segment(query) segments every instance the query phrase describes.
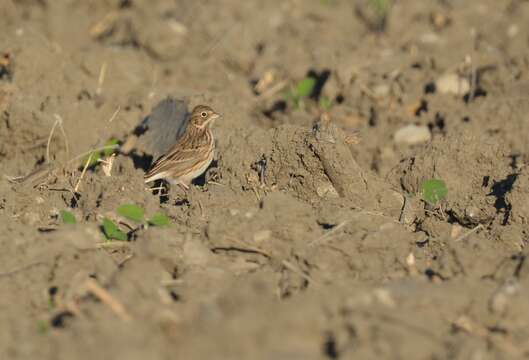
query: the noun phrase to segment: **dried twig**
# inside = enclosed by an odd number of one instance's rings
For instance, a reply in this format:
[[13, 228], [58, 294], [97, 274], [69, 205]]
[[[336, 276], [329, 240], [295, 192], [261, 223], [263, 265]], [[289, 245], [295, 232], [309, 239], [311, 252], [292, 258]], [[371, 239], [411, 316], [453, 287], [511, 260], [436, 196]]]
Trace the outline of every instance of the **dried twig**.
[[103, 63], [101, 66], [98, 79], [98, 86], [96, 90], [96, 94], [99, 95], [101, 94], [103, 85], [105, 80], [107, 67], [107, 63], [105, 62], [103, 62]]
[[311, 276], [305, 273], [300, 269], [291, 263], [286, 260], [283, 260], [282, 263], [283, 266], [288, 269], [300, 276], [306, 280], [310, 283], [315, 284], [317, 283]]
[[116, 155], [114, 152], [107, 160], [101, 159], [97, 160], [102, 163], [102, 169], [105, 175], [105, 176], [110, 177], [113, 166], [114, 161], [116, 157]]
[[68, 163], [71, 163], [76, 161], [90, 154], [91, 154], [105, 150], [111, 149], [115, 149], [119, 148], [119, 144], [115, 144], [113, 145], [107, 145], [92, 149], [81, 154], [69, 160]]
[[476, 322], [467, 316], [463, 315], [457, 319], [452, 323], [455, 327], [467, 333], [489, 341], [499, 349], [503, 351], [513, 357], [517, 358], [523, 355], [525, 351], [507, 338], [495, 336], [484, 326]]
[[57, 118], [53, 125], [49, 135], [48, 138], [46, 148], [46, 163], [50, 163], [50, 148], [51, 140], [53, 136], [55, 129], [57, 126], [61, 121], [61, 119], [59, 118]]
[[69, 158], [69, 145], [67, 137], [64, 129], [62, 117], [58, 114], [54, 114], [54, 116], [59, 122], [59, 128], [63, 136], [65, 145], [66, 153], [66, 158]]
[[482, 224], [480, 224], [478, 225], [464, 234], [455, 239], [454, 241], [457, 242], [464, 240], [466, 238], [480, 229], [484, 228]]
[[94, 279], [88, 279], [85, 284], [85, 288], [95, 296], [101, 301], [110, 307], [111, 310], [123, 320], [130, 321], [131, 317], [121, 302], [120, 302], [114, 297], [106, 290], [99, 285]]
[[224, 245], [216, 246], [211, 248], [211, 251], [215, 253], [219, 251], [234, 251], [246, 253], [252, 253], [261, 255], [269, 259], [273, 258], [272, 257], [271, 255], [264, 251], [258, 248], [247, 246], [243, 243], [238, 241], [235, 242], [239, 243], [243, 246], [231, 245]]
[[88, 158], [83, 168], [82, 172], [78, 181], [74, 189], [74, 193], [77, 193], [80, 186], [80, 184], [83, 178], [90, 163], [92, 159], [94, 153], [91, 153]]
[[259, 95], [258, 100], [268, 99], [269, 98], [273, 96], [279, 92], [288, 85], [286, 81], [281, 81], [276, 84], [261, 94]]
[[330, 236], [334, 234], [340, 229], [345, 226], [348, 222], [349, 221], [344, 221], [339, 224], [320, 237], [309, 242], [308, 244], [309, 246], [313, 246], [320, 243], [324, 240], [329, 238]]
[[126, 247], [130, 247], [130, 243], [126, 241], [108, 241], [110, 242], [105, 242], [96, 244], [95, 248], [102, 249], [117, 249]]
[[108, 121], [110, 124], [114, 119], [115, 121], [115, 119], [121, 110], [121, 106], [118, 106], [118, 107], [111, 117]]

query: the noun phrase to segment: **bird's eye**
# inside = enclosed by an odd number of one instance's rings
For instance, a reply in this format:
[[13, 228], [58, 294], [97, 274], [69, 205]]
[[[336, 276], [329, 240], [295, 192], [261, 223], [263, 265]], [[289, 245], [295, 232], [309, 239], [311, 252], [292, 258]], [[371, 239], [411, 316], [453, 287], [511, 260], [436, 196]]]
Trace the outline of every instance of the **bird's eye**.
[[206, 118], [207, 117], [207, 113], [206, 112], [202, 112], [201, 115], [201, 117]]

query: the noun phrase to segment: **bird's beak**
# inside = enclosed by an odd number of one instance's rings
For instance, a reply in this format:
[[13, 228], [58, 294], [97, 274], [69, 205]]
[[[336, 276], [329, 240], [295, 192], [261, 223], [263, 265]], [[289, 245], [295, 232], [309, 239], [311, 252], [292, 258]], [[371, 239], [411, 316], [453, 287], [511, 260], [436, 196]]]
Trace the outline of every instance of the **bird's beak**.
[[212, 113], [206, 123], [207, 124], [211, 124], [217, 119], [222, 117], [222, 115], [218, 113]]

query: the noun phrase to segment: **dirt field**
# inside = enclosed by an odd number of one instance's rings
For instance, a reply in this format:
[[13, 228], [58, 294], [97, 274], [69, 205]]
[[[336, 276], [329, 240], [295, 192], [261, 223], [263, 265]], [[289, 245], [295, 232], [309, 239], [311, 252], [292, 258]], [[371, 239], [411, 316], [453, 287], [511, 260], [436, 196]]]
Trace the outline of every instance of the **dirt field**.
[[[106, 0], [0, 0], [0, 359], [437, 359], [500, 359], [529, 357], [529, 268], [526, 262], [529, 214], [529, 100], [529, 2], [521, 0], [436, 1], [396, 0], [386, 9], [383, 1], [307, 0], [264, 1]], [[174, 187], [161, 194], [146, 187], [137, 152], [116, 155], [108, 177], [103, 162], [82, 172], [85, 154], [115, 138], [123, 142], [159, 101], [169, 96], [186, 99], [190, 105], [207, 104], [225, 116], [212, 127], [217, 141], [216, 162], [186, 193]], [[116, 214], [118, 206], [133, 203], [143, 207], [148, 216], [161, 211], [171, 219], [168, 227], [140, 227]], [[432, 178], [445, 181], [449, 195], [435, 206], [421, 200], [421, 184]], [[106, 241], [101, 227], [104, 217], [113, 219], [128, 236], [128, 241]], [[295, 96], [296, 84], [308, 77], [317, 81], [309, 96]], [[73, 225], [63, 223], [59, 212], [69, 210], [78, 221]], [[43, 168], [49, 170], [21, 181], [21, 177]]]

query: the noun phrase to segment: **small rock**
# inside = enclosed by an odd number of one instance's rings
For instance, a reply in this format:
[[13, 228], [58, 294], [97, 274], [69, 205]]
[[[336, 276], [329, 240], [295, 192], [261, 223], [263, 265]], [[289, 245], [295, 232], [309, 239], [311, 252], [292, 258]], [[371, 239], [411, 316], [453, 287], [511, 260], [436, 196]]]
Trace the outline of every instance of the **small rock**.
[[409, 124], [399, 129], [394, 135], [394, 141], [398, 144], [402, 144], [413, 145], [422, 143], [427, 142], [431, 140], [431, 133], [427, 126], [420, 126], [413, 124]]
[[457, 224], [453, 224], [451, 230], [450, 234], [452, 239], [455, 239], [459, 237], [463, 230], [464, 229], [461, 225]]
[[387, 289], [378, 288], [373, 291], [374, 298], [380, 303], [390, 308], [394, 308], [396, 305], [396, 303], [391, 294]]
[[513, 296], [519, 292], [519, 285], [516, 280], [510, 279], [497, 290], [489, 300], [489, 310], [494, 313], [499, 314], [504, 314], [508, 309]]
[[436, 82], [436, 87], [439, 92], [445, 94], [463, 95], [469, 92], [470, 86], [469, 80], [454, 73], [447, 73], [438, 78]]
[[334, 187], [331, 183], [326, 183], [317, 187], [316, 190], [317, 195], [322, 198], [328, 196], [335, 197], [339, 197], [338, 193]]
[[384, 98], [388, 96], [390, 92], [390, 86], [386, 84], [379, 84], [372, 89], [372, 91], [376, 98]]
[[263, 230], [256, 232], [253, 236], [253, 241], [256, 243], [261, 243], [266, 241], [269, 240], [272, 234], [272, 231], [270, 230]]
[[440, 38], [437, 34], [433, 33], [429, 32], [431, 33], [426, 33], [421, 35], [420, 37], [420, 41], [425, 44], [437, 44], [440, 40]]
[[168, 23], [169, 28], [175, 33], [179, 35], [187, 35], [188, 32], [188, 28], [183, 24], [182, 23], [175, 20], [170, 20]]
[[507, 32], [508, 37], [513, 38], [517, 36], [519, 32], [519, 28], [518, 25], [514, 24], [511, 24], [508, 29]]

